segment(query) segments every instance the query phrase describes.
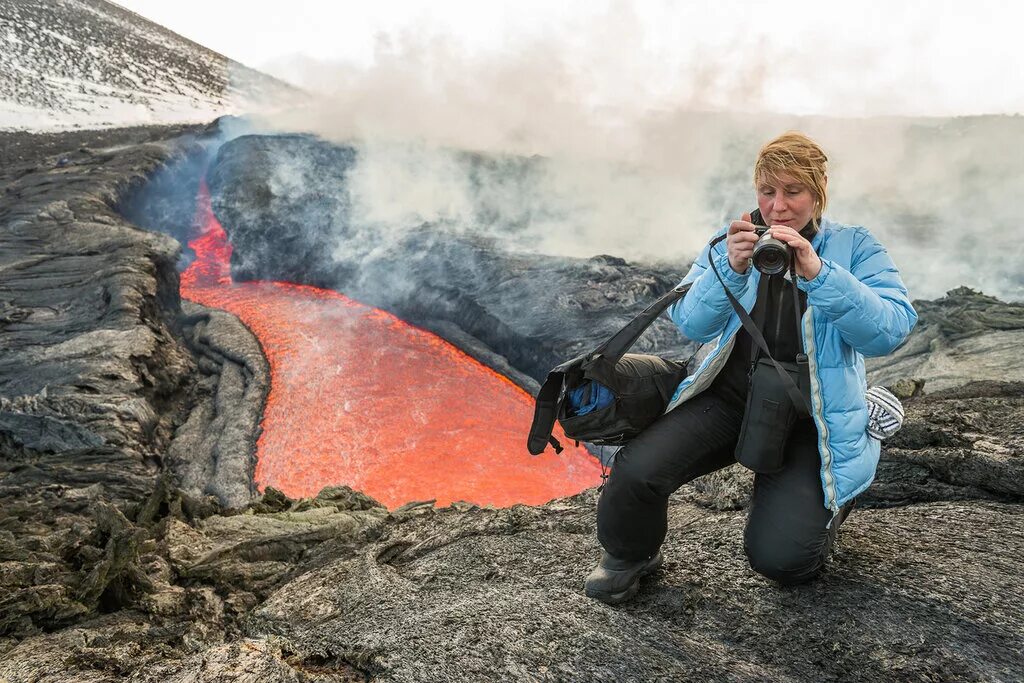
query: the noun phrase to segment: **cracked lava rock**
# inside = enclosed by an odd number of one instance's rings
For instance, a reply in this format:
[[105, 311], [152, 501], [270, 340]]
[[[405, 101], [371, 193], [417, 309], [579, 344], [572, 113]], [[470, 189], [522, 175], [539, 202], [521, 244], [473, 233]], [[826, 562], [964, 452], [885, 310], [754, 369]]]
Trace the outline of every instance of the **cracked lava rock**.
[[[203, 156], [206, 130], [148, 128], [41, 135], [0, 133], [0, 240], [0, 651], [0, 681], [652, 681], [1015, 681], [1024, 673], [1024, 456], [1024, 383], [969, 376], [972, 352], [979, 368], [1020, 338], [1020, 306], [958, 289], [922, 311], [923, 344], [910, 339], [905, 356], [877, 372], [914, 368], [915, 375], [885, 381], [905, 388], [906, 427], [884, 447], [877, 478], [842, 528], [833, 560], [820, 581], [784, 590], [755, 575], [745, 564], [741, 543], [751, 478], [736, 466], [686, 485], [670, 500], [665, 566], [643, 583], [636, 601], [615, 609], [584, 597], [581, 580], [599, 556], [594, 531], [595, 488], [538, 506], [489, 507], [411, 503], [393, 509], [350, 487], [327, 487], [314, 497], [292, 498], [269, 485], [260, 493], [252, 486], [261, 406], [269, 386], [269, 369], [254, 335], [229, 314], [181, 301], [176, 265], [182, 242], [131, 223], [131, 200], [163, 171]], [[620, 291], [623, 278], [640, 277], [641, 265], [566, 259], [539, 266], [587, 291]], [[535, 338], [522, 359], [565, 355], [565, 340]], [[621, 301], [594, 296], [590, 317], [629, 316]], [[465, 309], [436, 326], [454, 338], [467, 334], [450, 326], [469, 319]], [[511, 305], [478, 326], [515, 322]], [[188, 224], [194, 205], [173, 218], [172, 224]], [[923, 375], [954, 385], [931, 391]], [[945, 350], [937, 364], [929, 364], [928, 347]], [[482, 253], [480, 264], [515, 262]]]

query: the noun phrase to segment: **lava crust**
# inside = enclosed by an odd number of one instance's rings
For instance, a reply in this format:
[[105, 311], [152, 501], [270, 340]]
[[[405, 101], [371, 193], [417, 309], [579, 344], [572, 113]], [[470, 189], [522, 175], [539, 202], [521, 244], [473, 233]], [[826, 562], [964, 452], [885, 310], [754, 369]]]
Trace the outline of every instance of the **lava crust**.
[[[1023, 383], [987, 379], [932, 392], [916, 372], [904, 379], [908, 425], [884, 448], [877, 480], [842, 527], [835, 556], [821, 581], [783, 590], [749, 570], [741, 550], [749, 477], [737, 466], [682, 488], [671, 500], [665, 567], [644, 583], [636, 601], [618, 609], [585, 598], [581, 582], [600, 551], [594, 535], [595, 489], [543, 505], [501, 508], [415, 503], [392, 510], [361, 492], [330, 486], [313, 498], [293, 499], [270, 487], [258, 496], [251, 489], [260, 404], [267, 388], [267, 365], [253, 336], [230, 315], [180, 304], [177, 241], [132, 225], [116, 211], [145, 189], [145, 181], [210, 151], [200, 130], [138, 129], [43, 136], [1, 133], [0, 280], [0, 647], [0, 681], [414, 681], [503, 680], [571, 681], [1016, 680], [1024, 669], [1024, 534]], [[643, 300], [673, 278], [612, 260], [533, 260], [528, 264], [461, 241], [444, 254], [476, 255], [472, 264], [521, 264], [509, 271], [481, 271], [483, 286], [466, 290], [490, 313], [480, 327], [529, 318], [529, 305], [506, 295], [501, 273], [523, 276], [509, 288], [520, 293], [531, 276], [553, 301], [581, 301], [580, 291], [594, 292], [575, 320], [628, 318], [633, 304], [601, 297], [605, 291]], [[970, 326], [943, 327], [942, 340], [985, 342], [961, 349], [965, 360], [947, 378], [985, 365], [986, 338], [1019, 332], [1014, 305], [992, 301]], [[533, 329], [515, 328], [535, 368], [572, 347], [555, 315]], [[975, 306], [978, 293], [953, 291], [931, 311], [952, 320]], [[468, 311], [443, 298], [459, 314], [433, 316], [470, 333]], [[906, 345], [928, 373], [927, 349]], [[581, 326], [586, 345], [605, 332]], [[623, 283], [648, 283], [623, 295]]]

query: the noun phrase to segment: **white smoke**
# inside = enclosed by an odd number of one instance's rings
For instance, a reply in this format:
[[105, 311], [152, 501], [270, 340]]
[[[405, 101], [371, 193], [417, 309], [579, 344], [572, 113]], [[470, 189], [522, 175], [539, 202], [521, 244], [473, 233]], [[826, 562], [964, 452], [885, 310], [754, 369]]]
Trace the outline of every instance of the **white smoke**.
[[[1024, 281], [1016, 265], [1023, 255], [1015, 203], [1024, 193], [1024, 123], [1020, 117], [924, 118], [886, 117], [848, 119], [757, 113], [725, 113], [724, 107], [753, 112], [764, 108], [777, 69], [816, 69], [821, 62], [846, 63], [822, 40], [811, 50], [774, 51], [763, 60], [739, 58], [727, 51], [686, 63], [657, 89], [639, 73], [628, 79], [645, 34], [624, 8], [575, 33], [576, 42], [608, 46], [587, 65], [558, 40], [540, 35], [514, 48], [475, 54], [440, 36], [390, 38], [369, 67], [308, 62], [277, 65], [279, 76], [301, 68], [304, 86], [327, 93], [312, 105], [267, 116], [261, 123], [269, 129], [306, 131], [360, 148], [359, 163], [350, 179], [356, 221], [399, 231], [428, 222], [439, 228], [498, 236], [517, 249], [585, 258], [602, 252], [636, 260], [684, 263], [691, 259], [714, 229], [755, 205], [749, 172], [760, 144], [789, 128], [805, 131], [821, 143], [831, 158], [829, 216], [841, 222], [866, 225], [888, 247], [914, 297], [932, 298], [963, 284], [1012, 301], [1024, 298]], [[794, 102], [847, 97], [853, 114], [869, 113], [880, 101], [903, 102], [907, 94], [881, 87], [856, 99], [841, 81], [820, 92], [793, 92]], [[482, 170], [466, 161], [466, 150], [499, 159], [539, 157], [525, 170], [510, 162]], [[615, 72], [625, 92], [612, 92], [604, 72]], [[770, 48], [753, 42], [746, 52]]]

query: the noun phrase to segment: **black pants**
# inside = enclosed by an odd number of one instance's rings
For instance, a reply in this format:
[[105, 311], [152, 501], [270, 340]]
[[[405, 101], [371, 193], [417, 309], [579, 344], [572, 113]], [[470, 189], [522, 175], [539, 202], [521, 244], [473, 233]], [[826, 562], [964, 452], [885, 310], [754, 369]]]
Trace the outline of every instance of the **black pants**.
[[[735, 463], [734, 453], [743, 417], [743, 410], [708, 390], [664, 415], [617, 453], [609, 478], [598, 501], [598, 541], [611, 555], [624, 559], [638, 560], [648, 558], [658, 550], [666, 537], [668, 498], [676, 489], [695, 478]], [[818, 576], [828, 558], [840, 517], [827, 529], [832, 515], [823, 502], [816, 428], [812, 419], [799, 419], [788, 441], [784, 468], [776, 474], [756, 474], [744, 539], [744, 548], [753, 570], [787, 585], [804, 582]]]

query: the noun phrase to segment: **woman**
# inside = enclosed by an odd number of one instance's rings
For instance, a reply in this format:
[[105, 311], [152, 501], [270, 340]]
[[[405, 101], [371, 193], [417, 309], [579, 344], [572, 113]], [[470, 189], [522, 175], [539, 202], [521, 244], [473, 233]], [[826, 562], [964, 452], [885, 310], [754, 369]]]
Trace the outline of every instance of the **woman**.
[[[880, 452], [880, 441], [869, 436], [864, 357], [889, 354], [903, 342], [918, 320], [897, 270], [882, 245], [863, 227], [842, 225], [821, 217], [827, 203], [826, 155], [817, 144], [801, 133], [789, 132], [767, 143], [758, 154], [753, 176], [759, 208], [716, 234], [727, 239], [704, 249], [682, 282], [693, 284], [687, 295], [668, 310], [672, 319], [688, 338], [700, 342], [718, 341], [694, 373], [681, 382], [662, 417], [619, 452], [598, 504], [598, 538], [604, 549], [600, 563], [586, 580], [587, 595], [614, 604], [634, 596], [640, 577], [655, 570], [662, 562], [660, 547], [666, 535], [668, 495], [692, 479], [735, 463], [737, 444], [748, 412], [746, 404], [753, 360], [764, 355], [748, 333], [727, 294], [726, 286], [759, 327], [772, 357], [779, 362], [803, 360], [812, 414], [796, 421], [782, 437], [781, 469], [756, 473], [743, 546], [753, 570], [784, 584], [802, 583], [816, 577], [824, 567], [838, 528], [858, 495], [872, 483]], [[770, 226], [770, 234], [792, 250], [798, 294], [785, 275], [765, 276], [751, 265], [759, 225]]]

